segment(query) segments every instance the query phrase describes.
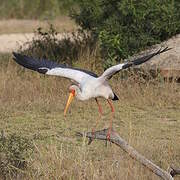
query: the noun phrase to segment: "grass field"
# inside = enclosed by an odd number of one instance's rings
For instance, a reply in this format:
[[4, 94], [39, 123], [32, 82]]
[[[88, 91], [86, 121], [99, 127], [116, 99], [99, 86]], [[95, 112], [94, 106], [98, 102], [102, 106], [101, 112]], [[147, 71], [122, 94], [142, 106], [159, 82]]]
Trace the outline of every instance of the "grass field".
[[[128, 155], [115, 146], [110, 144], [106, 147], [103, 142], [95, 141], [88, 147], [86, 140], [75, 136], [75, 132], [91, 131], [95, 124], [96, 119], [99, 118], [95, 101], [93, 100], [82, 102], [75, 100], [72, 104], [66, 118], [63, 117], [63, 112], [68, 94], [68, 87], [71, 83], [67, 80], [56, 77], [49, 77], [32, 72], [21, 68], [12, 61], [11, 55], [3, 55], [0, 59], [0, 120], [1, 124], [0, 131], [4, 131], [5, 135], [16, 133], [24, 137], [31, 139], [35, 147], [35, 151], [28, 160], [29, 164], [25, 170], [19, 170], [19, 178], [26, 179], [98, 179], [148, 180], [159, 179], [137, 162], [129, 158]], [[120, 99], [118, 102], [114, 102], [116, 112], [113, 125], [115, 130], [135, 148], [141, 153], [159, 166], [166, 170], [171, 165], [180, 166], [180, 88], [179, 84], [173, 83], [166, 83], [155, 80], [143, 83], [138, 77], [131, 76], [126, 80], [120, 80], [117, 75], [110, 83]], [[97, 129], [101, 129], [108, 126], [108, 122], [110, 117], [110, 110], [106, 102], [102, 99], [100, 99], [104, 112], [103, 117]]]

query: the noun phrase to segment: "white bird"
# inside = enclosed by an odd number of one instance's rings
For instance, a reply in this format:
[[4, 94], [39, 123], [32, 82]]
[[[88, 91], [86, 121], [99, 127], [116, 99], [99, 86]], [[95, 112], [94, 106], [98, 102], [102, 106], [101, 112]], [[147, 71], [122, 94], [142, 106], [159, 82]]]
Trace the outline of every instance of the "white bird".
[[[75, 83], [69, 87], [69, 90], [70, 94], [66, 105], [64, 111], [64, 115], [65, 115], [72, 100], [74, 96], [78, 99], [83, 101], [91, 98], [95, 98], [97, 105], [98, 105], [100, 114], [102, 114], [102, 109], [97, 99], [98, 97], [102, 97], [106, 99], [111, 107], [112, 115], [114, 114], [114, 108], [111, 102], [111, 100], [116, 101], [114, 100], [118, 100], [118, 98], [111, 88], [109, 84], [108, 85], [108, 80], [114, 75], [120, 71], [135, 65], [139, 65], [149, 60], [153, 57], [159, 54], [169, 50], [170, 48], [166, 47], [166, 48], [158, 50], [158, 51], [142, 57], [136, 59], [132, 61], [123, 63], [116, 65], [113, 66], [105, 70], [103, 74], [100, 76], [98, 76], [94, 73], [90, 71], [82, 69], [77, 68], [73, 68], [68, 66], [44, 59], [39, 60], [17, 53], [13, 52], [14, 57], [13, 58], [16, 62], [24, 67], [38, 72], [43, 74], [52, 75], [58, 76], [70, 79]], [[112, 121], [111, 119], [109, 129], [108, 138], [110, 138], [110, 134], [112, 126]]]

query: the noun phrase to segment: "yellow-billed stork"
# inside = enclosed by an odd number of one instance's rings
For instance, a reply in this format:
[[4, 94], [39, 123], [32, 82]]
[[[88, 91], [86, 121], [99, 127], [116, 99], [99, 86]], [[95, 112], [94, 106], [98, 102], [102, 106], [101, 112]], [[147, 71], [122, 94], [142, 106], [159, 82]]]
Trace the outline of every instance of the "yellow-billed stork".
[[[70, 94], [66, 105], [64, 111], [64, 115], [65, 115], [72, 100], [74, 96], [78, 99], [83, 101], [91, 98], [95, 98], [97, 105], [98, 105], [100, 114], [102, 114], [102, 109], [97, 99], [98, 97], [102, 97], [106, 99], [111, 107], [112, 115], [114, 114], [114, 108], [111, 102], [111, 100], [116, 101], [114, 100], [118, 100], [118, 98], [111, 88], [109, 84], [108, 85], [108, 80], [115, 74], [119, 72], [119, 71], [130, 67], [135, 65], [139, 65], [149, 60], [153, 57], [164, 52], [168, 51], [170, 48], [166, 47], [166, 48], [162, 49], [139, 58], [134, 59], [133, 61], [121, 63], [122, 64], [115, 65], [105, 70], [103, 74], [99, 76], [92, 72], [87, 70], [77, 68], [73, 68], [65, 65], [56, 63], [56, 62], [44, 59], [39, 60], [17, 53], [13, 52], [14, 57], [13, 58], [16, 62], [24, 67], [38, 72], [44, 74], [58, 76], [67, 78], [75, 82], [74, 85], [70, 86], [69, 89]], [[110, 133], [112, 126], [112, 121], [111, 119], [109, 129], [108, 138], [110, 137]]]

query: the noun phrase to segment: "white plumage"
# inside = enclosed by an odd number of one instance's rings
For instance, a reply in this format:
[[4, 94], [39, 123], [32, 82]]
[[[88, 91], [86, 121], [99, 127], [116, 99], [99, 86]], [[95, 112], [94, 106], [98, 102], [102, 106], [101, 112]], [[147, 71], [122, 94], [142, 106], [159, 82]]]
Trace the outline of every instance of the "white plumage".
[[74, 96], [75, 96], [80, 100], [87, 100], [91, 98], [95, 98], [99, 108], [99, 112], [102, 113], [102, 109], [98, 102], [97, 98], [102, 97], [108, 100], [108, 102], [111, 107], [112, 112], [114, 112], [114, 110], [113, 106], [110, 101], [111, 100], [118, 100], [118, 98], [114, 92], [112, 90], [108, 83], [108, 81], [113, 75], [117, 73], [121, 70], [128, 68], [132, 66], [141, 64], [149, 60], [153, 57], [159, 54], [169, 50], [171, 48], [165, 47], [167, 48], [161, 49], [158, 51], [133, 60], [133, 61], [120, 64], [113, 66], [104, 71], [104, 73], [100, 76], [99, 77], [94, 73], [90, 71], [76, 68], [72, 68], [52, 61], [42, 59], [42, 60], [35, 59], [27, 56], [16, 53], [13, 53], [14, 57], [13, 59], [19, 64], [27, 68], [44, 74], [58, 76], [67, 78], [75, 82], [74, 85], [70, 86], [69, 90], [70, 94], [64, 113], [65, 114]]

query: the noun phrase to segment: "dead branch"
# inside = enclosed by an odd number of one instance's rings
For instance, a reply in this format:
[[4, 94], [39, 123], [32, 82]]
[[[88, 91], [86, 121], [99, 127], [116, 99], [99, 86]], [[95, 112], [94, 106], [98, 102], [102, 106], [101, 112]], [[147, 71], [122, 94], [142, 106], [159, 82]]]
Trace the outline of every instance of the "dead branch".
[[168, 170], [169, 174], [171, 174], [172, 178], [173, 177], [177, 175], [180, 175], [180, 168], [172, 167], [171, 166]]
[[[171, 168], [168, 172], [162, 169], [158, 166], [154, 164], [154, 163], [147, 159], [142, 155], [138, 152], [132, 147], [122, 138], [116, 132], [112, 130], [111, 135], [109, 141], [115, 144], [121, 148], [126, 152], [130, 155], [129, 156], [138, 161], [142, 164], [149, 169], [158, 176], [165, 180], [173, 180], [175, 175], [180, 174], [180, 170]], [[84, 134], [77, 132], [76, 136], [84, 136], [90, 139], [88, 144], [92, 144], [91, 143], [94, 139], [103, 140], [107, 141], [107, 137], [108, 129], [104, 129], [94, 132], [92, 135], [92, 132], [88, 132]]]

